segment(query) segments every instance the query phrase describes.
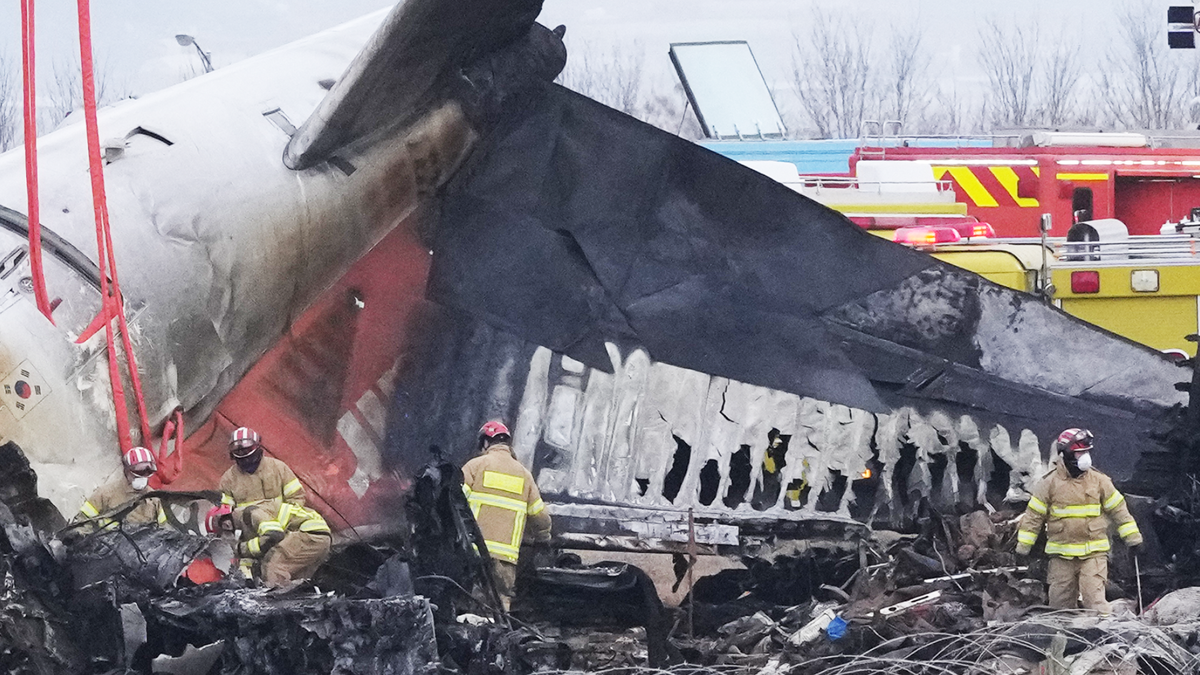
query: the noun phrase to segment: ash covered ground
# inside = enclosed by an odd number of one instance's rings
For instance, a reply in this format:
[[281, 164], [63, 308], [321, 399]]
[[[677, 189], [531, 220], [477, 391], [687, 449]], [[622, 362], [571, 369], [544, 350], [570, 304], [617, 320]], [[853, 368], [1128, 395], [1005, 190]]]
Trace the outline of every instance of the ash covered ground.
[[[73, 536], [33, 494], [27, 468], [10, 475], [0, 516], [3, 532], [0, 669], [17, 673], [444, 673], [524, 675], [535, 672], [840, 673], [1187, 673], [1200, 671], [1200, 562], [1193, 533], [1200, 527], [1200, 490], [1173, 500], [1129, 497], [1150, 541], [1137, 567], [1124, 549], [1112, 552], [1111, 616], [1046, 608], [1044, 556], [1017, 561], [1013, 553], [1018, 508], [948, 513], [924, 505], [905, 532], [848, 527], [841, 537], [793, 541], [706, 577], [688, 573], [693, 556], [677, 552], [666, 578], [625, 562], [583, 562], [575, 551], [542, 549], [524, 555], [512, 614], [499, 613], [478, 534], [453, 465], [426, 466], [406, 507], [406, 529], [371, 541], [342, 542], [312, 582], [284, 592], [229, 577], [212, 583], [194, 584], [189, 570], [197, 561], [226, 566], [220, 542], [171, 527], [130, 527]], [[665, 606], [659, 596], [673, 587], [684, 599], [676, 606]], [[179, 493], [170, 497], [178, 507], [204, 495]], [[21, 464], [10, 446], [7, 464]]]

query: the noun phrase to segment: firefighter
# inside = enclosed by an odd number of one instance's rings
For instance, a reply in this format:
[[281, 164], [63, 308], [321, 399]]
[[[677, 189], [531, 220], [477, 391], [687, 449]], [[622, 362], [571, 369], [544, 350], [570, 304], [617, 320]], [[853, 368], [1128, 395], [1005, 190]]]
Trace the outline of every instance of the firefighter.
[[242, 507], [256, 503], [273, 500], [290, 503], [297, 506], [305, 506], [306, 496], [305, 490], [297, 476], [283, 461], [270, 457], [265, 457], [260, 435], [249, 427], [240, 427], [232, 433], [229, 448], [230, 456], [235, 464], [226, 471], [220, 480], [219, 487], [224, 496], [224, 503], [232, 507]]
[[[72, 522], [76, 523], [95, 518], [98, 528], [109, 528], [115, 526], [115, 522], [107, 517], [99, 518], [103, 514], [107, 514], [136, 499], [149, 490], [149, 479], [157, 470], [155, 456], [149, 449], [142, 447], [133, 447], [122, 456], [123, 476], [100, 487], [86, 500]], [[160, 501], [156, 498], [144, 498], [122, 519], [122, 523], [133, 524], [165, 523], [167, 519]]]
[[1122, 494], [1116, 489], [1110, 478], [1092, 467], [1093, 434], [1087, 430], [1072, 428], [1062, 432], [1053, 445], [1060, 458], [1057, 465], [1036, 487], [1021, 520], [1017, 535], [1017, 555], [1025, 555], [1029, 553], [1044, 522], [1048, 531], [1045, 551], [1049, 557], [1048, 578], [1050, 607], [1062, 609], [1076, 608], [1081, 596], [1083, 608], [1110, 614], [1105, 592], [1108, 573], [1108, 554], [1110, 543], [1107, 532], [1109, 518], [1116, 523], [1118, 534], [1135, 553], [1143, 538]]
[[241, 525], [242, 539], [237, 548], [243, 574], [250, 577], [257, 562], [257, 576], [269, 588], [289, 587], [310, 578], [329, 555], [331, 547], [331, 531], [325, 520], [314, 510], [285, 501], [271, 500], [254, 503], [237, 509], [233, 513], [235, 524]]
[[504, 611], [509, 611], [515, 583], [520, 547], [528, 523], [532, 540], [539, 542], [549, 542], [551, 522], [532, 474], [515, 457], [511, 448], [511, 435], [507, 427], [499, 421], [488, 421], [479, 431], [481, 454], [463, 465], [464, 491], [483, 536], [488, 553], [493, 562], [493, 574]]

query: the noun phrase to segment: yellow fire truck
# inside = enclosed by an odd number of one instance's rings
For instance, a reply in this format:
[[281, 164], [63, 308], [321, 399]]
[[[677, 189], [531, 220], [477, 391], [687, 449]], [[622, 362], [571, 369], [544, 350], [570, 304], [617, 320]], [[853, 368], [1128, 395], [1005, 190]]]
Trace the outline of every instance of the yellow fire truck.
[[[949, 181], [937, 179], [929, 161], [858, 161], [855, 176], [801, 176], [792, 163], [772, 161], [742, 161], [745, 165], [771, 177], [798, 192], [839, 211], [872, 234], [924, 250], [946, 262], [973, 272], [1001, 285], [1043, 296], [1066, 312], [1115, 333], [1175, 355], [1196, 355], [1196, 344], [1186, 340], [1187, 335], [1200, 332], [1200, 256], [1196, 255], [1200, 236], [1200, 208], [1179, 223], [1167, 223], [1158, 234], [1129, 235], [1126, 225], [1113, 217], [1073, 224], [1067, 237], [996, 238], [993, 226], [968, 214]], [[1043, 221], [1044, 232], [1050, 232], [1049, 221]]]
[[1128, 235], [1123, 224], [1113, 219], [1076, 223], [1071, 230], [1082, 234], [1072, 238], [973, 239], [968, 242], [936, 243], [926, 227], [919, 232], [892, 231], [893, 239], [929, 251], [934, 257], [976, 273], [996, 283], [1042, 296], [1072, 315], [1123, 336], [1181, 357], [1196, 354], [1196, 344], [1186, 340], [1187, 335], [1200, 332], [1200, 223], [1168, 224], [1170, 232], [1158, 235]]

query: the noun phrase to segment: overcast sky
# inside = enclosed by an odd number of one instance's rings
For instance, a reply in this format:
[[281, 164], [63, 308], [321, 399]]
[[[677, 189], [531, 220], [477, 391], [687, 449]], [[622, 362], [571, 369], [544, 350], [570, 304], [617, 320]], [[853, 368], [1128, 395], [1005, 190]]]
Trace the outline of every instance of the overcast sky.
[[[874, 33], [881, 49], [886, 47], [888, 35], [897, 27], [920, 25], [932, 54], [937, 77], [979, 84], [982, 78], [975, 58], [978, 32], [984, 18], [1017, 19], [1057, 39], [1081, 41], [1086, 45], [1086, 61], [1097, 62], [1107, 47], [1114, 16], [1123, 4], [1144, 0], [1013, 0], [1001, 3], [977, 0], [546, 0], [541, 22], [551, 26], [561, 23], [568, 25], [568, 45], [576, 55], [584, 50], [604, 52], [619, 44], [621, 50], [643, 52], [648, 86], [674, 88], [675, 77], [666, 54], [670, 42], [714, 40], [749, 40], [767, 79], [778, 82], [790, 77], [795, 36], [804, 34], [816, 8], [851, 14]], [[192, 48], [177, 45], [175, 34], [193, 34], [219, 67], [394, 4], [384, 0], [92, 0], [95, 52], [107, 80], [133, 96], [174, 84], [200, 63]], [[42, 77], [47, 77], [54, 63], [77, 57], [75, 0], [37, 0], [39, 53]], [[19, 66], [19, 12], [17, 0], [0, 1], [0, 51], [13, 66]], [[1145, 0], [1164, 16], [1170, 0]]]

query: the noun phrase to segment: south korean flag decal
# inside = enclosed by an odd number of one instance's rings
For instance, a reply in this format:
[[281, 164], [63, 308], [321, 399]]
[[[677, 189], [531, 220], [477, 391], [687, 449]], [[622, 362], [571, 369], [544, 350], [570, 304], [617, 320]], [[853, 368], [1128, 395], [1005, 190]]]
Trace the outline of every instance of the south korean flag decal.
[[29, 361], [25, 361], [0, 381], [0, 401], [17, 419], [21, 419], [50, 393], [50, 389], [41, 376]]

